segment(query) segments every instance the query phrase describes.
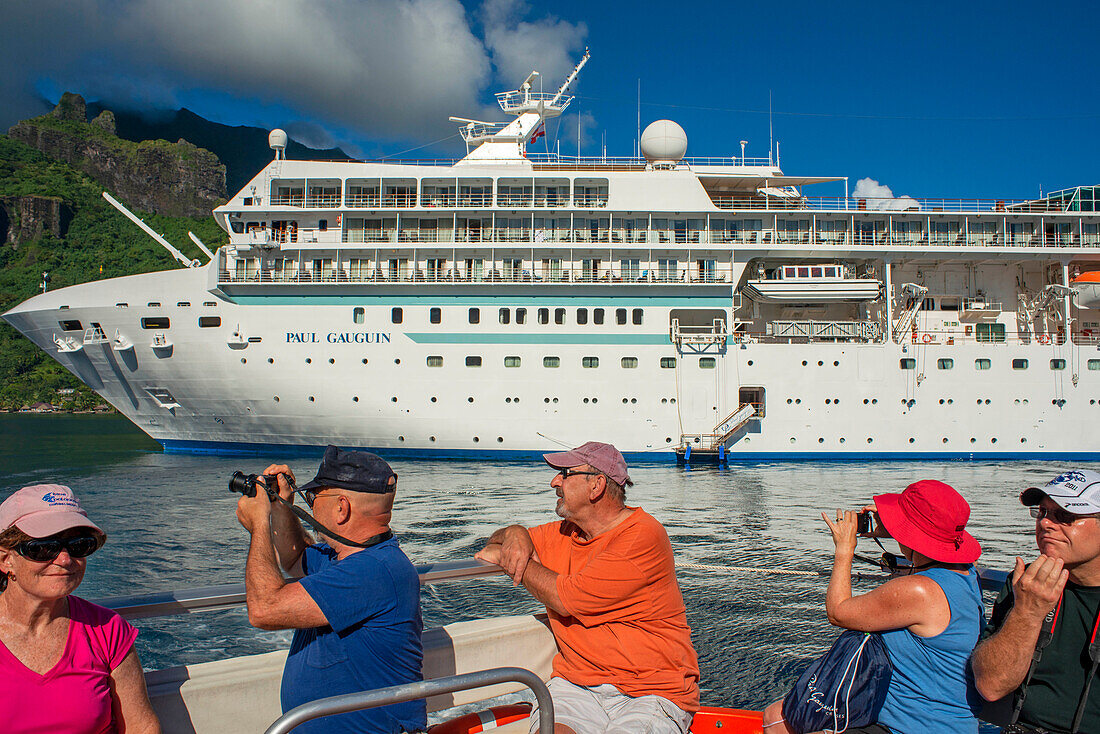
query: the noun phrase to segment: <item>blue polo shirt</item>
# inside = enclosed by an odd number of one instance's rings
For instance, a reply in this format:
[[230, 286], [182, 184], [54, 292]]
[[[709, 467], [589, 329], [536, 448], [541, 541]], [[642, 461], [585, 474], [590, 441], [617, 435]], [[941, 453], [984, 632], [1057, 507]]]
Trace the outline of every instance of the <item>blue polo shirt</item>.
[[[330, 626], [296, 630], [284, 669], [280, 700], [284, 713], [301, 704], [330, 696], [375, 689], [422, 680], [422, 622], [419, 600], [420, 586], [417, 571], [393, 538], [337, 561], [335, 551], [325, 543], [308, 547], [303, 558], [304, 577], [300, 582], [325, 615]], [[397, 734], [403, 731], [418, 731], [426, 728], [426, 702], [419, 700], [320, 718], [296, 728], [304, 734]]]

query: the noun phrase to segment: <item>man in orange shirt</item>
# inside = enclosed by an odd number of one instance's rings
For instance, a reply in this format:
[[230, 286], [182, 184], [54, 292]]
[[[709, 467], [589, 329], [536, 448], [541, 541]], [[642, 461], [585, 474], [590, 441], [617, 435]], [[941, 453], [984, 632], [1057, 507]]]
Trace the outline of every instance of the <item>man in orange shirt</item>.
[[557, 734], [606, 734], [645, 731], [660, 734], [686, 733], [699, 706], [698, 667], [675, 570], [671, 545], [664, 527], [644, 510], [625, 505], [625, 487], [632, 485], [622, 454], [611, 444], [589, 442], [571, 451], [544, 455], [545, 462], [559, 471], [550, 482], [558, 497], [556, 512], [563, 520], [531, 528], [515, 525], [496, 531], [477, 557], [500, 566], [546, 607], [558, 648], [549, 685], [555, 708]]

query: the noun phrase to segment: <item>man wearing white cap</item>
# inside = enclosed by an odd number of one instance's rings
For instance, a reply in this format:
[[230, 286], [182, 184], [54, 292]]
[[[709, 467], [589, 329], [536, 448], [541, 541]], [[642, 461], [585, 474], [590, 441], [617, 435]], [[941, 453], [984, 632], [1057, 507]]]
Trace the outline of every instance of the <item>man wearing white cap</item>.
[[1012, 694], [1012, 724], [1006, 732], [1100, 732], [1100, 691], [1092, 691], [1100, 662], [1100, 637], [1096, 634], [1100, 621], [1100, 473], [1078, 469], [1061, 474], [1044, 486], [1027, 488], [1020, 496], [1021, 503], [1031, 508], [1040, 557], [1028, 566], [1018, 557], [1012, 576], [999, 596], [982, 641], [974, 651], [972, 659], [976, 687], [986, 700], [996, 701]]
[[646, 731], [661, 734], [686, 732], [699, 703], [698, 664], [676, 575], [671, 545], [664, 527], [646, 511], [625, 505], [625, 488], [632, 485], [622, 454], [611, 444], [589, 442], [571, 451], [544, 455], [545, 462], [558, 471], [550, 483], [558, 497], [556, 511], [563, 520], [531, 528], [515, 525], [496, 531], [476, 557], [501, 566], [517, 584], [521, 583], [546, 607], [558, 648], [549, 685], [555, 707], [555, 731], [559, 734], [604, 734]]

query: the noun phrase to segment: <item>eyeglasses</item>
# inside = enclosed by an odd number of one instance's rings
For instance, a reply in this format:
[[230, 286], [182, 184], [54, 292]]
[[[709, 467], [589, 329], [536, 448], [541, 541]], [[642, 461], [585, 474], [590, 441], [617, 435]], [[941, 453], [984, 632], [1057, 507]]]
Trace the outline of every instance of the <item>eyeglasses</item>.
[[1037, 520], [1048, 518], [1054, 523], [1061, 525], [1071, 525], [1078, 520], [1088, 518], [1099, 518], [1100, 514], [1077, 514], [1069, 512], [1059, 507], [1051, 509], [1039, 506], [1032, 506], [1030, 509], [1030, 515]]
[[96, 536], [88, 534], [65, 538], [46, 538], [24, 541], [16, 545], [14, 549], [18, 554], [27, 559], [38, 563], [51, 562], [56, 559], [62, 550], [66, 550], [71, 558], [83, 558], [88, 556], [98, 549], [99, 541]]
[[602, 472], [573, 470], [567, 468], [563, 468], [558, 473], [561, 477], [563, 482], [570, 477], [579, 475], [586, 476], [600, 476]]
[[312, 489], [303, 491], [300, 493], [310, 509], [312, 509], [317, 498], [320, 497], [339, 497], [339, 494], [327, 495], [320, 495], [319, 492], [324, 490], [316, 490]]

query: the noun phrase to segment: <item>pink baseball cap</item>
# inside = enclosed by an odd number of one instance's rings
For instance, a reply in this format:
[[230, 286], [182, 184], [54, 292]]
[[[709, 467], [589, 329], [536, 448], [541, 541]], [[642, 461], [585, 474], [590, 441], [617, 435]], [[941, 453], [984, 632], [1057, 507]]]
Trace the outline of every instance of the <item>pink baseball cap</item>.
[[90, 521], [70, 488], [54, 484], [44, 484], [25, 487], [15, 492], [0, 504], [0, 531], [15, 526], [31, 537], [38, 538], [47, 537], [71, 528], [86, 527], [104, 533], [99, 527]]
[[567, 452], [544, 454], [543, 459], [550, 466], [557, 469], [570, 468], [586, 464], [606, 475], [615, 482], [623, 487], [634, 485], [627, 472], [626, 461], [617, 448], [610, 444], [591, 441]]

